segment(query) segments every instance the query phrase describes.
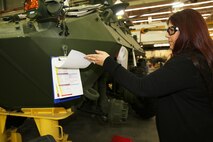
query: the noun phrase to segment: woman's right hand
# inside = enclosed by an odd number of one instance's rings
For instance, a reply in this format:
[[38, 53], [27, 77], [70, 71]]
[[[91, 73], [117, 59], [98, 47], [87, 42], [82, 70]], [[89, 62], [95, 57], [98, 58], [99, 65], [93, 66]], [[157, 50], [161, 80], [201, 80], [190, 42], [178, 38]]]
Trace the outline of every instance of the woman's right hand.
[[85, 59], [89, 60], [89, 61], [94, 63], [95, 64], [99, 64], [97, 65], [103, 66], [105, 59], [110, 56], [107, 52], [98, 50], [95, 50], [96, 54], [89, 54], [85, 56]]

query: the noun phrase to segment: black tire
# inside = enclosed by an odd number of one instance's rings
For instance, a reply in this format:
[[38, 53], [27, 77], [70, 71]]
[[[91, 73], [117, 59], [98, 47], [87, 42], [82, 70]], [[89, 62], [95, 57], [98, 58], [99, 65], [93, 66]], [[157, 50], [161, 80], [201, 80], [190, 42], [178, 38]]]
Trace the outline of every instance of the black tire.
[[95, 89], [91, 88], [88, 89], [84, 91], [84, 96], [89, 99], [94, 101], [98, 100], [99, 96], [99, 94]]

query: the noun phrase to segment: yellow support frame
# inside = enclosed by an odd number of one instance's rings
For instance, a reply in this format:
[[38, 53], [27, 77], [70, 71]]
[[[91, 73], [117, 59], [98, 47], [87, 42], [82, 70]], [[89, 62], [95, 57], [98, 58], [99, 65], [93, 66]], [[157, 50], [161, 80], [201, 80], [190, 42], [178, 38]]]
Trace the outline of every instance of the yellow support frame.
[[[6, 131], [5, 129], [6, 119], [8, 115], [13, 116], [24, 117], [33, 118], [35, 121], [37, 127], [40, 134], [40, 136], [48, 135], [52, 135], [57, 142], [72, 142], [67, 140], [68, 139], [68, 135], [66, 134], [64, 134], [62, 126], [61, 127], [58, 123], [58, 120], [64, 119], [68, 117], [74, 113], [72, 111], [70, 107], [70, 109], [66, 109], [62, 107], [44, 108], [22, 108], [21, 110], [22, 112], [7, 111], [4, 109], [0, 107], [0, 142], [7, 142], [8, 138], [7, 137]], [[20, 134], [13, 131], [11, 133], [11, 137], [9, 138], [11, 142], [21, 142], [21, 136]]]

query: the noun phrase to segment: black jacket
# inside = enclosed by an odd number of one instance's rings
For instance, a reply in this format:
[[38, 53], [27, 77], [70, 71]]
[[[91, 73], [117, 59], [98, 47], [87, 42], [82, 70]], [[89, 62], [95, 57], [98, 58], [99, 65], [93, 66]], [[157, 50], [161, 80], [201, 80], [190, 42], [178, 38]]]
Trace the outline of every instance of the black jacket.
[[126, 70], [121, 66], [115, 62], [112, 58], [108, 57], [104, 63], [104, 69], [110, 73], [119, 83], [136, 95], [144, 97], [149, 97], [158, 96], [158, 108], [157, 112], [156, 119], [157, 128], [159, 136], [161, 142], [213, 142], [213, 108], [210, 101], [207, 89], [201, 74], [190, 59], [187, 54], [181, 54], [173, 57], [161, 68], [145, 77], [140, 78]]

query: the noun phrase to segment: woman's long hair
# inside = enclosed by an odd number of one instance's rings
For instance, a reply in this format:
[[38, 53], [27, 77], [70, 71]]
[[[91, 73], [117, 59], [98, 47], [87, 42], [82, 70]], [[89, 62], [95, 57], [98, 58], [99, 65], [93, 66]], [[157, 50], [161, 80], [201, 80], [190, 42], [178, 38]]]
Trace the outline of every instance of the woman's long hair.
[[195, 10], [191, 9], [186, 9], [172, 15], [169, 19], [168, 22], [172, 22], [170, 23], [178, 27], [180, 31], [180, 35], [177, 40], [174, 46], [173, 53], [173, 55], [177, 54], [183, 51], [183, 50], [187, 50], [187, 48], [192, 48], [191, 50], [195, 49], [194, 48], [202, 53], [206, 60], [210, 69], [213, 71], [213, 41], [210, 36], [207, 25], [204, 19], [200, 13]]
[[[183, 52], [188, 51], [196, 51], [196, 52], [190, 52], [190, 57], [193, 62], [193, 63], [200, 72], [205, 81], [205, 84], [209, 84], [207, 86], [209, 91], [212, 96], [212, 100], [213, 98], [213, 41], [210, 36], [207, 25], [204, 19], [200, 13], [192, 9], [186, 9], [172, 15], [169, 19], [167, 23], [169, 23], [169, 22], [173, 25], [179, 28], [180, 34], [178, 38], [175, 43], [173, 50], [173, 55], [176, 55]], [[211, 76], [212, 77], [207, 76], [205, 71], [207, 66], [207, 69], [209, 66], [208, 72]], [[202, 54], [200, 54], [196, 55], [195, 53], [198, 52]]]

